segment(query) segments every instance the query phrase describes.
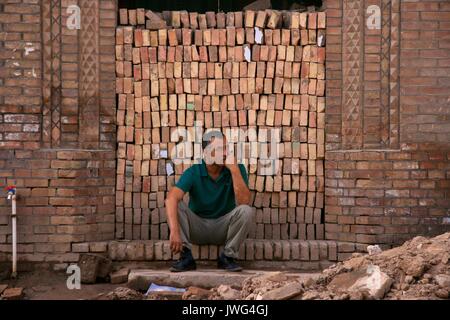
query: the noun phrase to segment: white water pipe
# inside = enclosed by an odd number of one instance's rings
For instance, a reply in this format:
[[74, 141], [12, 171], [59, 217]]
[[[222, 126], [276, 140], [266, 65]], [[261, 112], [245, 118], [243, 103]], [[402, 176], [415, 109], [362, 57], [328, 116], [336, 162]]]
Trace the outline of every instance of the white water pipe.
[[16, 279], [17, 273], [17, 229], [16, 222], [17, 218], [16, 213], [16, 196], [15, 193], [12, 197], [12, 246], [13, 244], [12, 251], [12, 272], [11, 276]]
[[12, 278], [16, 278], [17, 274], [17, 223], [16, 218], [17, 220], [16, 211], [16, 195], [15, 188], [13, 192], [12, 190], [8, 192], [8, 199], [11, 199], [12, 203], [12, 210], [11, 214], [12, 218], [12, 271], [11, 276]]

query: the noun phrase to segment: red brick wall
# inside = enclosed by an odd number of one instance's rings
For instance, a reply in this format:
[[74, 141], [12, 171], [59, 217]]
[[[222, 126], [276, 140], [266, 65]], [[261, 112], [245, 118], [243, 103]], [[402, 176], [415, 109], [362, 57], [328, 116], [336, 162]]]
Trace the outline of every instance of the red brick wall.
[[326, 44], [326, 107], [326, 129], [325, 133], [327, 150], [339, 148], [341, 139], [341, 115], [342, 75], [342, 1], [328, 0], [326, 2], [327, 25]]
[[401, 133], [401, 141], [421, 144], [426, 143], [434, 143], [448, 149], [450, 145], [450, 16], [450, 1], [403, 1], [401, 8], [401, 60], [400, 65], [402, 102], [401, 107], [401, 120], [402, 128]]
[[[114, 0], [91, 1], [81, 0], [76, 2], [81, 8], [83, 30], [69, 30], [66, 26], [68, 4], [63, 1], [54, 6], [51, 1], [15, 0], [5, 0], [0, 3], [0, 188], [12, 184], [17, 185], [18, 201], [18, 248], [20, 261], [58, 262], [78, 260], [77, 255], [72, 253], [71, 243], [76, 242], [110, 240], [114, 239], [115, 167], [115, 142], [114, 33], [116, 22], [116, 5]], [[6, 191], [0, 191], [0, 261], [10, 260], [11, 244], [10, 204], [6, 199]], [[51, 18], [53, 12], [55, 18], [62, 14], [61, 20]], [[83, 41], [77, 42], [82, 35]]]
[[[114, 239], [114, 205], [115, 197], [114, 193], [115, 153], [110, 151], [101, 151], [97, 152], [70, 150], [65, 151], [49, 150], [1, 150], [0, 155], [0, 168], [2, 185], [13, 183], [17, 186], [18, 200], [18, 248], [20, 260], [44, 262], [48, 261], [57, 262], [78, 260], [75, 256], [71, 254], [71, 242], [78, 242]], [[11, 253], [11, 244], [10, 205], [3, 196], [0, 200], [0, 261], [5, 259], [7, 254]]]
[[[326, 133], [327, 147], [325, 169], [326, 180], [325, 233], [326, 239], [364, 243], [399, 244], [417, 234], [432, 235], [450, 230], [449, 137], [450, 124], [449, 117], [450, 7], [448, 1], [367, 1], [358, 8], [353, 1], [331, 1], [327, 0], [327, 72]], [[367, 5], [379, 5], [382, 15], [381, 30], [370, 30], [366, 28]], [[357, 49], [360, 54], [355, 57], [350, 54]]]
[[1, 34], [0, 50], [0, 148], [19, 148], [34, 149], [39, 148], [41, 101], [41, 54], [40, 43], [41, 39], [40, 28], [40, 4], [28, 4], [15, 1], [3, 1], [0, 5], [0, 30]]
[[449, 196], [449, 189], [450, 185], [446, 177], [450, 168], [449, 161], [450, 151], [394, 151], [390, 152], [376, 151], [354, 152], [328, 152], [326, 164], [326, 238], [330, 239], [363, 243], [378, 243], [387, 244], [400, 243], [410, 238], [415, 234], [438, 234], [449, 230], [448, 209], [450, 205]]

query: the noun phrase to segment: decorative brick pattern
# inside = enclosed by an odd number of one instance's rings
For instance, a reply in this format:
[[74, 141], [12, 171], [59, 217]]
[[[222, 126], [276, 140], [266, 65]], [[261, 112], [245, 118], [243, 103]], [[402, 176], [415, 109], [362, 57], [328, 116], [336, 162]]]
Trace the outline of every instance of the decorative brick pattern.
[[400, 120], [399, 104], [400, 102], [400, 85], [399, 81], [400, 71], [400, 63], [399, 65], [400, 57], [400, 0], [391, 0], [391, 17], [390, 40], [390, 56], [389, 65], [390, 69], [389, 90], [389, 145], [391, 149], [399, 148]]
[[357, 0], [343, 0], [343, 26], [342, 30], [343, 42], [342, 46], [343, 53], [342, 57], [343, 69], [343, 79], [342, 88], [343, 92], [342, 113], [342, 140], [343, 148], [348, 149], [358, 149], [362, 147], [363, 138], [362, 129], [363, 104], [362, 91], [363, 86], [362, 82], [363, 68], [363, 37], [364, 23], [363, 14], [364, 10], [362, 2]]
[[380, 93], [380, 97], [379, 102], [380, 104], [381, 126], [377, 128], [380, 133], [380, 147], [384, 148], [389, 146], [390, 130], [389, 124], [390, 106], [390, 90], [389, 92], [391, 70], [390, 67], [390, 57], [391, 19], [391, 0], [381, 0], [381, 57], [380, 72], [381, 70], [380, 79], [381, 84]]
[[51, 0], [50, 24], [51, 32], [50, 40], [51, 42], [51, 53], [50, 60], [52, 61], [51, 76], [52, 81], [50, 86], [51, 94], [50, 98], [51, 102], [50, 108], [51, 118], [51, 147], [59, 147], [61, 140], [61, 116], [60, 112], [61, 104], [61, 91], [62, 87], [61, 70], [61, 1], [57, 0]]
[[[450, 27], [445, 21], [449, 14], [449, 5], [444, 1], [416, 2], [392, 0], [370, 0], [357, 4], [353, 1], [327, 1], [327, 72], [326, 151], [325, 172], [326, 177], [325, 202], [325, 239], [354, 242], [362, 244], [375, 243], [390, 245], [399, 244], [417, 234], [431, 235], [449, 230], [449, 186], [447, 182], [449, 163], [449, 122], [447, 117], [449, 76], [448, 69], [449, 45], [443, 40]], [[381, 30], [369, 30], [356, 12], [365, 12], [368, 6], [376, 4], [380, 7], [382, 15]], [[357, 116], [362, 118], [362, 135], [347, 135], [355, 130], [345, 131], [346, 127], [360, 126], [361, 122], [347, 122], [358, 118], [350, 118], [348, 112], [357, 107]], [[364, 94], [363, 102], [359, 96], [351, 100], [360, 88]], [[362, 34], [364, 39], [363, 45], [355, 40]], [[353, 137], [358, 137], [346, 146], [345, 141]], [[350, 56], [354, 50], [360, 51], [356, 56]], [[355, 76], [362, 71], [363, 78]], [[342, 131], [338, 128], [342, 119]], [[362, 142], [354, 143], [360, 137]], [[342, 33], [342, 41], [337, 37]], [[342, 87], [342, 97], [339, 91]]]
[[99, 140], [99, 48], [99, 5], [97, 1], [85, 0], [80, 0], [81, 16], [80, 45], [80, 75], [79, 84], [80, 88], [79, 97], [80, 108], [79, 115], [79, 140], [81, 148], [98, 148]]
[[[71, 243], [114, 239], [115, 201], [115, 134], [114, 50], [114, 33], [116, 21], [115, 0], [76, 2], [88, 13], [81, 22], [90, 28], [86, 30], [69, 30], [65, 24], [68, 14], [66, 10], [71, 3], [64, 1], [29, 1], [5, 0], [0, 5], [0, 146], [0, 187], [11, 184], [16, 184], [18, 195], [18, 248], [20, 261], [51, 262], [76, 261], [77, 255], [71, 252]], [[10, 204], [3, 195], [0, 199], [0, 262], [10, 259], [11, 241]], [[80, 136], [81, 112], [78, 108], [80, 94], [87, 91], [86, 95], [97, 95], [96, 103], [89, 106], [88, 112], [93, 112], [97, 117], [88, 125], [97, 128], [95, 135], [83, 140]], [[82, 83], [98, 83], [90, 88], [80, 86], [80, 78]], [[88, 32], [95, 32], [96, 40], [88, 37]], [[78, 42], [82, 31], [86, 41]], [[89, 134], [89, 130], [83, 129], [83, 133]]]
[[108, 1], [100, 1], [99, 6], [99, 43], [100, 47], [99, 54], [99, 118], [99, 144], [99, 149], [116, 150], [116, 106], [115, 83], [115, 27], [117, 23], [117, 1], [110, 0]]
[[52, 69], [53, 71], [52, 62], [52, 17], [51, 19], [52, 14], [53, 2], [46, 1], [42, 6], [42, 37], [43, 59], [43, 70], [42, 95], [43, 99], [42, 112], [42, 147], [51, 147], [52, 143], [52, 87]]
[[79, 80], [81, 71], [80, 64], [80, 51], [79, 34], [81, 30], [67, 28], [66, 25], [71, 13], [67, 11], [70, 4], [80, 4], [77, 2], [61, 1], [61, 57], [62, 63], [59, 67], [61, 76], [61, 94], [62, 98], [59, 107], [59, 112], [61, 121], [60, 130], [60, 147], [65, 148], [78, 148], [79, 132], [80, 131], [79, 122], [80, 105], [79, 92], [80, 82]]
[[342, 71], [342, 59], [343, 49], [342, 42], [343, 38], [342, 33], [343, 32], [342, 25], [343, 18], [342, 1], [325, 1], [327, 20], [326, 39], [327, 43], [326, 48], [326, 76], [327, 80], [326, 85], [326, 113], [325, 122], [326, 128], [325, 132], [326, 150], [337, 150], [341, 149], [342, 141], [342, 96], [343, 92], [342, 87], [343, 76]]
[[[399, 44], [399, 1], [383, 0], [372, 0], [364, 2], [348, 0], [342, 2], [343, 8], [342, 39], [343, 37], [342, 54], [343, 75], [342, 80], [342, 95], [343, 99], [341, 116], [342, 122], [342, 145], [329, 145], [334, 149], [362, 149], [366, 150], [383, 148], [390, 149], [399, 147], [398, 135], [399, 131]], [[366, 20], [372, 20], [373, 12], [365, 10], [372, 5], [376, 5], [380, 9], [381, 17], [381, 28], [369, 29], [366, 25]]]
[[67, 9], [70, 4], [59, 0], [52, 0], [41, 4], [42, 9], [43, 71], [42, 94], [43, 101], [42, 112], [42, 146], [56, 148], [109, 149], [115, 148], [115, 137], [114, 114], [115, 110], [114, 87], [114, 29], [116, 22], [116, 5], [114, 1], [79, 1], [81, 12], [81, 30], [70, 30], [65, 25], [68, 16]]
[[[384, 42], [389, 41], [389, 36], [385, 34], [389, 31], [389, 16], [385, 20], [383, 16], [384, 4], [378, 0], [367, 0], [365, 4], [363, 16], [362, 27], [364, 31], [362, 56], [363, 62], [362, 75], [362, 88], [363, 96], [361, 108], [362, 112], [362, 145], [359, 149], [373, 149], [382, 147], [382, 139], [384, 128], [389, 126], [387, 121], [384, 125], [382, 122], [389, 120], [383, 118], [388, 110], [386, 100], [388, 92], [384, 91], [388, 82], [389, 72], [388, 68], [389, 62], [389, 53]], [[367, 23], [372, 22], [372, 17], [373, 13], [367, 10], [370, 6], [377, 5], [381, 11], [381, 24], [380, 28], [368, 28]]]

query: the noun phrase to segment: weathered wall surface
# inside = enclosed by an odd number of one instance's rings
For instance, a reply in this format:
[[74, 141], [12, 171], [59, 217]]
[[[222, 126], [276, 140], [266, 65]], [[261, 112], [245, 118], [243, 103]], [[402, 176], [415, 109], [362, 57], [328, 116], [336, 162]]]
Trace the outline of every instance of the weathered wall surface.
[[[450, 3], [446, 1], [345, 1], [327, 1], [327, 105], [326, 128], [326, 238], [363, 243], [379, 243], [390, 244], [399, 243], [416, 234], [436, 234], [450, 229], [449, 170], [450, 123], [449, 119], [450, 59]], [[366, 23], [372, 14], [366, 10], [371, 5], [377, 5], [381, 10], [381, 29], [369, 30]]]

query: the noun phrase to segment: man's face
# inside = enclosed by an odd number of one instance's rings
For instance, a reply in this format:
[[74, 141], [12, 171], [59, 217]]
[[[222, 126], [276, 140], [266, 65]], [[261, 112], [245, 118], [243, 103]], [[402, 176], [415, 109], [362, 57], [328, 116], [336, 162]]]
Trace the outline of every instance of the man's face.
[[221, 138], [213, 137], [209, 145], [205, 148], [204, 153], [205, 162], [208, 164], [224, 165], [227, 157], [227, 142], [225, 138], [226, 137]]

